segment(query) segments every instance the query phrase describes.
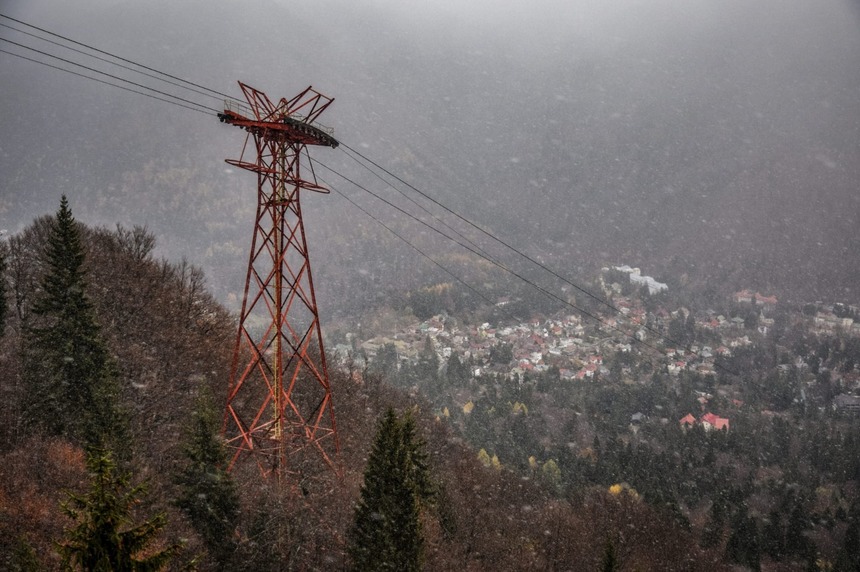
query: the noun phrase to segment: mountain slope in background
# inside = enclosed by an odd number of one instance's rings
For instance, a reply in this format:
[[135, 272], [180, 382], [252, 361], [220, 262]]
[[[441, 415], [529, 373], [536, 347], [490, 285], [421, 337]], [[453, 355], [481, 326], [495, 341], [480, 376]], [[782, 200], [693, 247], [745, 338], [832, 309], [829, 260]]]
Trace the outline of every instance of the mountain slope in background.
[[[630, 261], [660, 278], [729, 289], [748, 286], [798, 299], [855, 299], [858, 201], [860, 174], [860, 91], [858, 12], [855, 4], [707, 2], [640, 2], [513, 5], [503, 12], [481, 3], [463, 9], [445, 1], [412, 10], [391, 2], [207, 2], [139, 4], [117, 0], [91, 2], [88, 9], [12, 4], [9, 15], [237, 96], [234, 80], [242, 80], [276, 97], [290, 96], [309, 84], [338, 99], [321, 120], [337, 129], [337, 136], [451, 207], [575, 278], [597, 265]], [[0, 203], [0, 226], [17, 231], [68, 193], [82, 220], [98, 224], [144, 224], [159, 237], [162, 253], [204, 265], [218, 297], [234, 304], [241, 285], [254, 208], [254, 177], [220, 162], [239, 153], [242, 134], [200, 114], [82, 80], [2, 54], [4, 81]], [[305, 198], [305, 211], [321, 304], [325, 312], [350, 311], [381, 296], [439, 276], [434, 268], [336, 193]], [[432, 253], [456, 250], [322, 168], [323, 179]], [[409, 205], [340, 152], [320, 149], [313, 156], [403, 205]], [[218, 108], [219, 100], [192, 94], [192, 98]]]

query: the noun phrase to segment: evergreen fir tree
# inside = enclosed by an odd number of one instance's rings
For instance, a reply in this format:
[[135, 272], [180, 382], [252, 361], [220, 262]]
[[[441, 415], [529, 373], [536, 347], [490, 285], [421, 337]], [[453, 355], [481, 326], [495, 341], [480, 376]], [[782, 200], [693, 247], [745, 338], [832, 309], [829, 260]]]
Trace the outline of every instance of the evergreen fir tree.
[[601, 563], [601, 572], [617, 572], [620, 568], [620, 564], [615, 546], [613, 542], [610, 538], [607, 538]]
[[78, 226], [69, 207], [67, 199], [63, 196], [59, 210], [51, 223], [45, 251], [46, 271], [32, 309], [35, 323], [27, 326], [25, 350], [25, 379], [28, 394], [24, 413], [29, 423], [44, 428], [51, 434], [62, 435], [96, 448], [127, 443], [125, 425], [117, 404], [118, 386], [114, 365], [102, 340], [92, 307], [85, 293], [85, 254]]
[[762, 535], [762, 543], [764, 551], [775, 561], [780, 561], [785, 557], [786, 549], [786, 545], [783, 530], [781, 524], [780, 512], [776, 509], [770, 512], [769, 518]]
[[39, 562], [35, 551], [25, 538], [21, 537], [18, 541], [14, 548], [8, 563], [10, 572], [38, 572], [43, 568]]
[[[799, 499], [794, 499], [795, 505], [791, 511], [786, 529], [785, 544], [787, 551], [791, 552], [800, 556], [804, 556], [810, 552], [810, 547], [811, 541], [803, 534], [809, 525], [809, 518], [805, 509], [802, 503]], [[814, 551], [814, 545], [811, 550]]]
[[110, 454], [103, 451], [95, 451], [88, 454], [87, 464], [92, 476], [89, 494], [83, 495], [70, 494], [69, 499], [61, 508], [74, 521], [74, 525], [66, 531], [66, 538], [58, 547], [64, 569], [71, 570], [130, 572], [160, 570], [167, 566], [180, 547], [177, 543], [160, 550], [149, 547], [167, 523], [164, 513], [159, 514], [139, 524], [133, 523], [132, 508], [139, 503], [145, 491], [144, 485], [129, 487], [128, 478], [119, 472]]
[[175, 504], [183, 510], [202, 539], [210, 555], [219, 566], [226, 567], [237, 546], [232, 536], [239, 513], [239, 501], [235, 484], [227, 472], [227, 453], [218, 433], [218, 421], [210, 396], [204, 392], [200, 397], [189, 427], [184, 448], [185, 464], [175, 481], [181, 490]]
[[7, 265], [6, 259], [7, 253], [4, 245], [0, 243], [0, 336], [1, 338], [5, 330], [8, 307], [6, 297], [6, 277], [5, 277]]
[[398, 357], [395, 345], [391, 343], [386, 343], [383, 347], [379, 349], [375, 357], [369, 367], [369, 372], [374, 375], [378, 376], [384, 380], [392, 380], [397, 372], [398, 366]]
[[759, 534], [755, 520], [747, 514], [746, 509], [742, 507], [736, 514], [732, 524], [732, 533], [726, 546], [726, 558], [731, 562], [745, 565], [754, 571], [759, 571], [761, 567], [760, 562], [760, 549]]
[[845, 532], [840, 550], [837, 556], [833, 570], [836, 572], [860, 572], [860, 503], [854, 506], [849, 515], [849, 522]]
[[348, 548], [355, 571], [392, 571], [405, 572], [421, 570], [423, 554], [423, 540], [419, 516], [422, 503], [429, 502], [432, 495], [427, 459], [422, 440], [418, 437], [414, 421], [408, 413], [401, 421], [390, 408], [380, 422], [365, 472], [361, 495], [356, 511]]
[[446, 374], [449, 385], [456, 387], [460, 387], [464, 386], [468, 383], [471, 373], [467, 364], [462, 361], [456, 352], [452, 352], [447, 362]]
[[439, 363], [439, 359], [436, 353], [433, 341], [428, 335], [425, 339], [424, 346], [418, 357], [418, 362], [416, 365], [416, 372], [419, 383], [428, 384], [428, 390], [433, 388], [438, 377]]
[[426, 442], [419, 434], [416, 421], [411, 411], [407, 411], [400, 420], [401, 432], [401, 440], [406, 450], [407, 460], [407, 467], [409, 468], [410, 480], [420, 506], [422, 507], [432, 502], [435, 497], [435, 487], [432, 481], [429, 465], [429, 457], [426, 452]]

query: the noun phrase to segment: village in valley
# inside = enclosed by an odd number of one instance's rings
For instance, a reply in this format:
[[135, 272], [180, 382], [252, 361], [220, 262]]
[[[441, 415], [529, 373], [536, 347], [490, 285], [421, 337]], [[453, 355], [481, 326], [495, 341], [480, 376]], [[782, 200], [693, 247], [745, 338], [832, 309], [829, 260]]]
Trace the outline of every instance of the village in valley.
[[[504, 312], [513, 300], [504, 296], [496, 302], [498, 321], [467, 324], [452, 316], [441, 313], [397, 331], [359, 341], [354, 334], [335, 348], [340, 364], [358, 379], [384, 369], [390, 378], [420, 365], [438, 370], [432, 378], [445, 387], [445, 399], [437, 399], [439, 417], [451, 418], [453, 410], [468, 416], [489, 385], [519, 388], [550, 377], [561, 390], [583, 384], [633, 386], [663, 383], [678, 396], [692, 389], [694, 401], [684, 415], [673, 418], [630, 410], [630, 431], [636, 433], [641, 425], [649, 423], [676, 423], [683, 429], [699, 426], [706, 431], [730, 431], [734, 413], [749, 408], [747, 384], [790, 378], [795, 382], [788, 398], [791, 406], [847, 413], [860, 411], [860, 360], [835, 363], [826, 343], [847, 337], [860, 340], [860, 307], [855, 305], [814, 303], [791, 307], [781, 306], [776, 296], [745, 289], [735, 292], [719, 311], [673, 307], [668, 286], [627, 265], [603, 268], [597, 282], [607, 303], [587, 315], [568, 308], [549, 316], [537, 315], [521, 321]], [[732, 358], [765, 346], [768, 340], [775, 356], [768, 372], [737, 371], [743, 362]], [[756, 403], [757, 413], [767, 417], [787, 414], [763, 399]], [[444, 384], [450, 367], [464, 370], [468, 383]], [[527, 405], [517, 401], [509, 404], [514, 414], [528, 413]], [[431, 396], [441, 394], [437, 389], [416, 386], [409, 388]]]

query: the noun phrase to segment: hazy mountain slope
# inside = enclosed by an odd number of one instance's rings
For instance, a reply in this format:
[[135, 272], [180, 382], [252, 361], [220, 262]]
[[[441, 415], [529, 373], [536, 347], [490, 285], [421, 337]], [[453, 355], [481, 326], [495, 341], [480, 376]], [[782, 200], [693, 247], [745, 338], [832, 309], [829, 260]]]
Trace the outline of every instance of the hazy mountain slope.
[[[135, 3], [104, 0], [86, 10], [13, 5], [11, 14], [234, 95], [238, 78], [277, 96], [290, 96], [310, 83], [337, 100], [322, 121], [337, 128], [337, 136], [473, 219], [562, 270], [616, 261], [639, 264], [665, 280], [684, 274], [701, 283], [717, 281], [729, 288], [746, 285], [804, 298], [853, 298], [856, 273], [849, 261], [857, 246], [860, 128], [858, 11], [849, 4], [706, 2], [543, 3], [499, 10], [480, 3], [464, 8], [445, 2], [411, 10], [392, 2]], [[242, 134], [206, 116], [66, 76], [4, 55], [3, 139], [0, 148], [0, 226], [17, 229], [54, 203], [60, 191], [79, 198], [81, 218], [96, 223], [146, 223], [158, 236], [163, 252], [204, 264], [221, 299], [241, 288], [253, 206], [254, 178], [246, 172], [228, 172], [220, 160], [240, 153]], [[437, 271], [337, 195], [307, 198], [305, 209], [323, 306], [335, 309], [354, 292], [382, 291], [409, 285], [413, 277]], [[321, 149], [314, 154], [319, 160], [407, 205], [340, 152]], [[388, 221], [391, 211], [323, 169], [322, 178]], [[422, 237], [420, 228], [395, 222], [405, 235], [436, 251], [451, 249]], [[219, 100], [190, 95], [218, 108]]]

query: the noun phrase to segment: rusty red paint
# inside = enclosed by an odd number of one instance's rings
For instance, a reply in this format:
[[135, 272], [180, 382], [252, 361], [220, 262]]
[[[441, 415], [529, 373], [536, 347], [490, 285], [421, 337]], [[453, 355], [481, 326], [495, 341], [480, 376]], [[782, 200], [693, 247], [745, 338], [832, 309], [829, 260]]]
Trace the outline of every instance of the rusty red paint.
[[[338, 440], [328, 373], [300, 202], [301, 190], [329, 192], [317, 183], [311, 168], [307, 179], [302, 172], [308, 145], [336, 147], [338, 143], [326, 129], [312, 124], [333, 100], [309, 87], [290, 100], [281, 99], [276, 105], [262, 92], [240, 83], [248, 105], [232, 103], [218, 116], [221, 121], [243, 128], [248, 134], [240, 159], [226, 161], [230, 164], [257, 173], [258, 202], [237, 336], [234, 351], [224, 423], [225, 438], [233, 449], [230, 468], [244, 456], [253, 456], [264, 475], [290, 472], [291, 456], [310, 447], [318, 453], [332, 467], [332, 453], [338, 451]], [[245, 152], [254, 153], [246, 161]]]

